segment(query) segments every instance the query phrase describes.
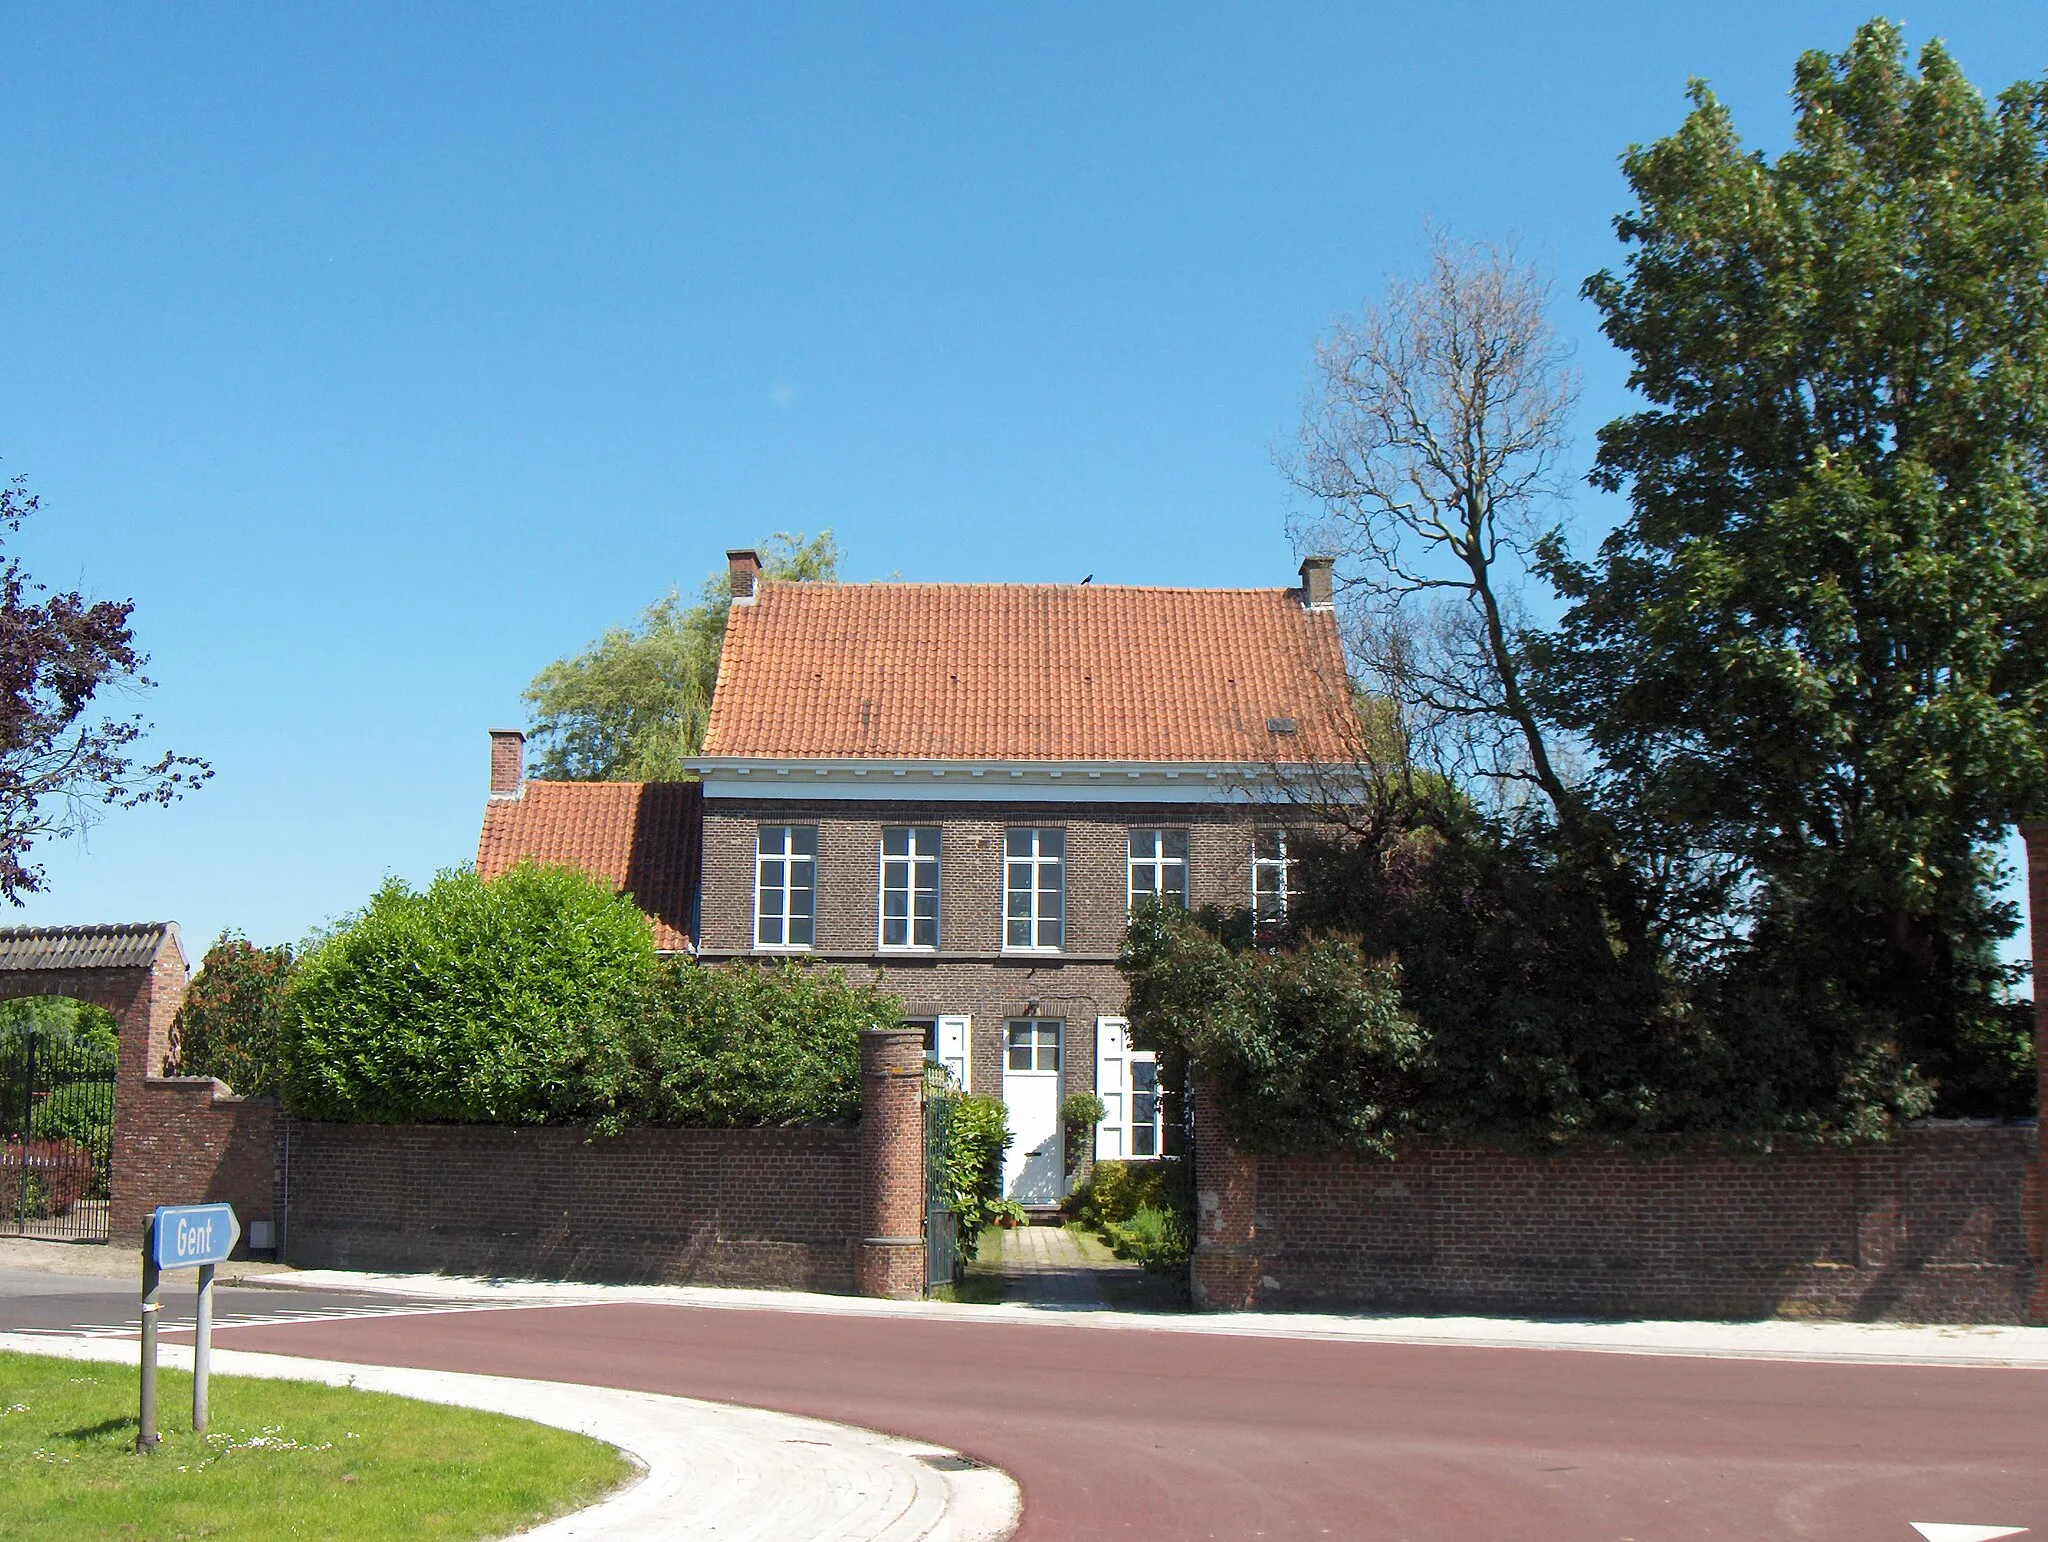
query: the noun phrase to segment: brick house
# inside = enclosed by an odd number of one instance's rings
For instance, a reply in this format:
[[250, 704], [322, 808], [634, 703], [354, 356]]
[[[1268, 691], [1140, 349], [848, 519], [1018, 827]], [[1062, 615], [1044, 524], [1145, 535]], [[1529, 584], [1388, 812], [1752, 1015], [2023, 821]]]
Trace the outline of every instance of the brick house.
[[1063, 1182], [1058, 1104], [1067, 1092], [1095, 1089], [1109, 1110], [1094, 1139], [1098, 1157], [1163, 1155], [1170, 1135], [1149, 1055], [1130, 1049], [1115, 956], [1130, 904], [1140, 895], [1278, 913], [1287, 903], [1288, 780], [1308, 767], [1350, 763], [1354, 731], [1325, 558], [1304, 562], [1299, 588], [1203, 589], [1011, 584], [804, 584], [763, 581], [755, 552], [729, 552], [734, 601], [696, 784], [572, 784], [522, 781], [520, 735], [494, 732], [491, 793], [477, 863], [487, 878], [527, 856], [580, 866], [634, 896], [655, 920], [659, 945], [709, 961], [796, 959], [883, 984], [964, 1086], [1005, 1100], [1016, 1137], [1005, 1171], [1006, 1192], [1028, 1204], [1055, 1204]]

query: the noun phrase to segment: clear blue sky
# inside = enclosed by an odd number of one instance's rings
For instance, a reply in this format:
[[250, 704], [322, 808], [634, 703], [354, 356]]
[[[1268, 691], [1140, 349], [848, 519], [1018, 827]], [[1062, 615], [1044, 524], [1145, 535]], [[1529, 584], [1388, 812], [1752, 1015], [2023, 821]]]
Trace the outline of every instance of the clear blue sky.
[[[86, 840], [47, 848], [50, 888], [14, 920], [179, 919], [196, 953], [223, 925], [282, 941], [360, 904], [386, 873], [417, 880], [472, 856], [485, 786], [485, 727], [523, 722], [519, 691], [537, 668], [774, 528], [838, 531], [852, 576], [1230, 584], [1290, 581], [1286, 493], [1270, 456], [1296, 419], [1312, 337], [1414, 255], [1425, 218], [1473, 235], [1517, 232], [1555, 263], [1588, 380], [1585, 432], [1623, 407], [1621, 368], [1570, 291], [1615, 254], [1619, 152], [1677, 125], [1688, 75], [1709, 77], [1753, 141], [1780, 146], [1795, 53], [1845, 44], [1865, 4], [1637, 4], [1596, 5], [920, 6], [9, 6], [0, 15], [5, 137], [0, 157], [0, 474], [26, 474], [45, 506], [22, 546], [38, 577], [136, 601], [160, 743], [210, 757], [217, 778], [177, 809], [113, 815]], [[1901, 15], [1915, 44], [1938, 33], [1987, 91], [2048, 68], [2048, 6], [1956, 0]]]

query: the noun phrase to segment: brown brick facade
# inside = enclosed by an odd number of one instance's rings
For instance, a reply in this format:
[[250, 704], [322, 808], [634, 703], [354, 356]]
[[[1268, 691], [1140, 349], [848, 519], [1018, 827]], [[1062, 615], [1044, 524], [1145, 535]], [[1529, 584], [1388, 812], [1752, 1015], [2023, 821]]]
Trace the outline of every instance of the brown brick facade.
[[[719, 798], [705, 803], [700, 937], [706, 959], [752, 955], [757, 829], [763, 823], [818, 827], [815, 947], [798, 958], [845, 967], [850, 979], [879, 982], [903, 1001], [906, 1017], [969, 1014], [973, 1022], [970, 1076], [975, 1092], [1000, 1095], [1004, 1022], [1026, 1016], [1062, 1019], [1066, 1026], [1062, 1081], [1069, 1092], [1094, 1086], [1096, 1017], [1122, 1015], [1128, 995], [1113, 963], [1126, 924], [1128, 835], [1134, 827], [1188, 831], [1190, 904], [1242, 907], [1250, 903], [1252, 829], [1276, 821], [1274, 813], [1229, 805], [1020, 804], [745, 800]], [[1066, 831], [1066, 939], [1059, 955], [1003, 952], [1003, 832], [1021, 826], [1058, 827]], [[936, 952], [883, 952], [879, 947], [879, 849], [882, 829], [894, 825], [936, 826], [941, 829], [940, 946]]]
[[286, 1232], [288, 1261], [302, 1267], [426, 1270], [528, 1277], [852, 1291], [863, 1221], [861, 1137], [855, 1129], [725, 1130], [644, 1129], [604, 1138], [579, 1129], [464, 1126], [353, 1126], [288, 1121]]

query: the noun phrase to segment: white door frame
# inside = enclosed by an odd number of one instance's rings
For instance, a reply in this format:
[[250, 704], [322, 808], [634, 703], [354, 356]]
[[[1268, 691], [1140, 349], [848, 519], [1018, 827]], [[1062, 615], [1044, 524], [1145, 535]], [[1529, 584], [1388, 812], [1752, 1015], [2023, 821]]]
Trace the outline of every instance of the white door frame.
[[[1003, 1100], [1013, 1140], [1003, 1159], [1003, 1194], [1027, 1205], [1057, 1205], [1065, 1194], [1064, 1146], [1059, 1111], [1065, 1041], [1064, 1022], [1052, 1019], [1025, 1018], [1007, 1020], [1004, 1027]], [[1031, 1028], [1031, 1069], [1013, 1069], [1015, 1030]], [[1050, 1057], [1044, 1040], [1047, 1029], [1051, 1031]]]

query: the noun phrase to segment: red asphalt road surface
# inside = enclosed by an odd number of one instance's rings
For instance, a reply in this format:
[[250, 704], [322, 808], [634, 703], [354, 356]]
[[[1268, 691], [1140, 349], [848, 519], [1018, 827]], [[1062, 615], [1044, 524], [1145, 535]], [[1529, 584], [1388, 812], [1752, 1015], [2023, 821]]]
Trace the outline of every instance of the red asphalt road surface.
[[2025, 1526], [2048, 1542], [2048, 1371], [1800, 1363], [1236, 1337], [1042, 1322], [927, 1320], [635, 1304], [443, 1313], [219, 1329], [221, 1347], [641, 1389], [781, 1410], [940, 1442], [1011, 1473], [1024, 1492], [1023, 1539], [1361, 1538], [1379, 1542], [1650, 1542], [1654, 1539], [1824, 1539], [1828, 1542], [1917, 1542], [1909, 1521]]

